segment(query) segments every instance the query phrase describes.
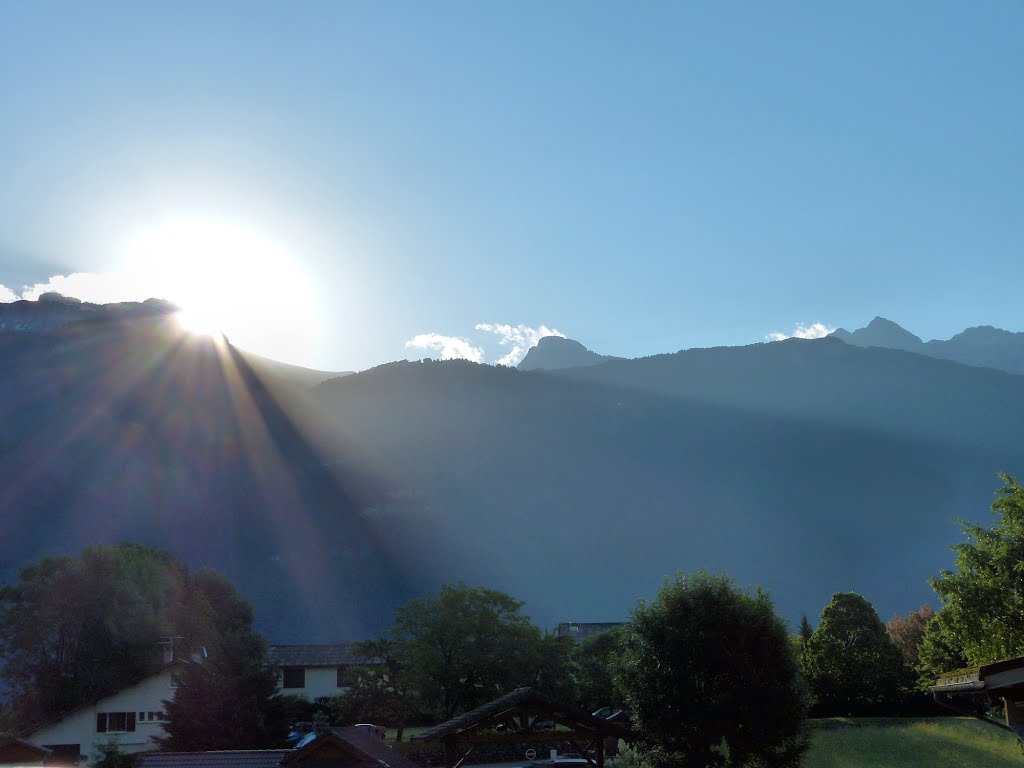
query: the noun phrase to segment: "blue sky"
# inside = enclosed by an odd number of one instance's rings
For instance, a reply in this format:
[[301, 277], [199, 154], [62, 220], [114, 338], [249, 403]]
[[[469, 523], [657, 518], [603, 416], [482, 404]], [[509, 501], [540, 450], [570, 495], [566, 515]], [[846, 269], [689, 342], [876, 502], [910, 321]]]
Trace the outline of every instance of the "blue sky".
[[1024, 278], [1024, 46], [1024, 6], [1019, 3], [527, 3], [270, 2], [65, 3], [11, 0], [0, 6], [0, 283], [16, 294], [57, 274], [114, 275], [146, 259], [162, 221], [203, 219], [275, 244], [259, 258], [236, 255], [210, 271], [214, 253], [171, 259], [168, 247], [193, 248], [187, 236], [157, 249], [187, 283], [226, 298], [246, 290], [276, 323], [290, 325], [291, 342], [260, 345], [259, 330], [237, 332], [258, 351], [319, 368], [348, 369], [429, 353], [405, 344], [421, 333], [461, 338], [489, 362], [510, 351], [480, 323], [556, 329], [603, 353], [632, 357], [694, 346], [752, 343], [801, 323], [858, 328], [881, 313], [927, 339], [986, 323], [1024, 331], [1016, 287]]

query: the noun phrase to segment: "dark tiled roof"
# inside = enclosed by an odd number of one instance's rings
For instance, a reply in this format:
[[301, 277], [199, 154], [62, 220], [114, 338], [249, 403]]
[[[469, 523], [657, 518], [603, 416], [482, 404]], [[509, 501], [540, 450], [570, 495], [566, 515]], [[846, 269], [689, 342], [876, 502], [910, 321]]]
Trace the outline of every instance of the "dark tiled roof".
[[331, 645], [270, 645], [269, 650], [269, 659], [273, 665], [284, 667], [334, 667], [355, 664], [374, 663], [376, 660], [354, 655], [351, 650], [352, 644], [333, 644]]
[[508, 694], [412, 737], [412, 741], [430, 742], [452, 735], [457, 735], [482, 721], [526, 704], [533, 705], [556, 720], [567, 720], [585, 729], [598, 731], [608, 736], [615, 736], [632, 742], [636, 737], [630, 730], [619, 725], [596, 717], [570, 706], [559, 703], [544, 694], [529, 688], [520, 688]]
[[[299, 749], [269, 750], [244, 750], [197, 752], [153, 752], [139, 755], [134, 768], [280, 768], [284, 766], [302, 768], [304, 760], [311, 759], [318, 767], [333, 763], [332, 758], [318, 759], [317, 754], [324, 740], [342, 742], [363, 755], [368, 763], [375, 763], [381, 768], [419, 768], [421, 767], [371, 734], [349, 728], [332, 728]], [[351, 761], [338, 760], [338, 764], [351, 764]]]
[[293, 750], [284, 749], [282, 750], [239, 750], [196, 752], [156, 752], [140, 754], [136, 760], [135, 768], [279, 768], [284, 757], [290, 754]]
[[383, 740], [367, 732], [348, 728], [332, 728], [331, 732], [371, 758], [375, 760], [386, 768], [422, 768], [417, 764], [395, 749], [385, 744]]

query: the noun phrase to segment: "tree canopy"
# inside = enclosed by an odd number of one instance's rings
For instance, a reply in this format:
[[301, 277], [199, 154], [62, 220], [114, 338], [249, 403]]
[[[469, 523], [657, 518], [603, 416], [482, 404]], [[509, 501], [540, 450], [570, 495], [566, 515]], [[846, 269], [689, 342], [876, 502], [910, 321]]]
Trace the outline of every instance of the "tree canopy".
[[201, 571], [194, 575], [196, 614], [207, 617], [208, 656], [202, 663], [189, 665], [177, 674], [177, 685], [173, 699], [163, 703], [168, 718], [164, 725], [165, 736], [155, 738], [162, 748], [177, 751], [232, 749], [253, 749], [283, 747], [290, 725], [283, 699], [277, 691], [277, 670], [269, 664], [265, 640], [253, 630], [253, 611], [251, 605], [240, 596], [229, 581], [211, 571]]
[[436, 597], [412, 599], [397, 611], [391, 633], [395, 655], [401, 666], [401, 683], [404, 690], [417, 692], [417, 708], [446, 719], [526, 684], [557, 696], [568, 687], [570, 643], [554, 638], [545, 638], [521, 611], [523, 603], [500, 591], [460, 584], [442, 586]]
[[928, 624], [935, 616], [935, 612], [929, 605], [925, 604], [915, 611], [910, 612], [906, 616], [894, 615], [886, 625], [887, 631], [903, 657], [906, 664], [915, 668], [920, 662], [920, 648], [924, 639], [925, 629]]
[[613, 670], [621, 650], [623, 631], [621, 627], [616, 627], [585, 638], [574, 651], [577, 692], [577, 703], [586, 711], [593, 711], [601, 707], [622, 705], [622, 696], [615, 686]]
[[623, 634], [621, 655], [616, 666], [616, 681], [633, 713], [634, 724], [644, 739], [647, 754], [654, 766], [797, 766], [807, 743], [804, 733], [805, 698], [787, 630], [768, 596], [759, 590], [752, 594], [737, 587], [728, 577], [700, 573], [678, 576], [661, 587], [654, 603], [640, 602]]
[[[192, 648], [205, 647], [209, 657], [206, 664], [190, 666], [182, 676], [181, 696], [202, 685], [207, 691], [213, 681], [234, 691], [222, 691], [201, 702], [208, 710], [218, 695], [239, 711], [256, 699], [239, 687], [256, 682], [248, 667], [266, 665], [264, 641], [252, 630], [253, 610], [226, 579], [210, 571], [190, 572], [186, 565], [167, 552], [131, 543], [112, 546], [98, 545], [86, 549], [78, 556], [46, 557], [21, 569], [17, 584], [0, 588], [0, 658], [3, 662], [3, 678], [9, 687], [13, 727], [22, 730], [125, 687], [162, 667], [161, 638], [173, 638], [177, 655], [189, 657]], [[223, 717], [207, 721], [206, 728], [229, 728], [230, 720]], [[173, 728], [182, 720], [173, 703], [167, 707]], [[276, 679], [271, 672], [269, 694], [275, 693]], [[268, 698], [262, 695], [257, 699], [265, 705]]]
[[812, 696], [816, 715], [844, 715], [878, 713], [896, 705], [909, 685], [909, 672], [898, 649], [869, 601], [856, 593], [837, 593], [822, 612], [820, 622], [805, 646], [802, 658], [803, 669]]
[[21, 729], [116, 690], [155, 669], [161, 662], [158, 644], [160, 637], [179, 636], [184, 646], [212, 643], [208, 612], [202, 609], [202, 587], [189, 576], [187, 568], [169, 553], [129, 543], [112, 546], [92, 546], [78, 556], [45, 557], [20, 569], [18, 583], [0, 588], [0, 658], [3, 662], [3, 677], [12, 695], [14, 724]]
[[[942, 606], [934, 621], [936, 626], [926, 634], [922, 663], [928, 666], [963, 660], [970, 665], [978, 665], [1024, 653], [1024, 489], [1010, 475], [1002, 474], [1003, 483], [992, 506], [996, 521], [990, 528], [967, 522], [960, 522], [967, 541], [952, 546], [956, 553], [955, 570], [944, 570], [930, 583], [942, 600]], [[948, 668], [927, 670], [934, 675]]]

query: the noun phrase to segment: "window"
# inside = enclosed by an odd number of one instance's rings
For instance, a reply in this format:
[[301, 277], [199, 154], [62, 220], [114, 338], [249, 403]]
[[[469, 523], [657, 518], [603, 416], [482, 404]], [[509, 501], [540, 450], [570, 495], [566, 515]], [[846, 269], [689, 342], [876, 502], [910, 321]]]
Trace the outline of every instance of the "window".
[[282, 674], [283, 678], [282, 687], [286, 689], [305, 688], [305, 668], [282, 668]]
[[136, 729], [136, 712], [127, 712], [97, 713], [97, 718], [96, 729], [97, 733], [120, 732], [134, 732]]

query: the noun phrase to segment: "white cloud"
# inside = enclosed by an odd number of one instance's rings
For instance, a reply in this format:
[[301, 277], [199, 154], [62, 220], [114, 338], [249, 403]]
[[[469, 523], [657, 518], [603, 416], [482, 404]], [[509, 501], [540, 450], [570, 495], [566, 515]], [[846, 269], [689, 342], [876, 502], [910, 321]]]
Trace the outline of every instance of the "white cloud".
[[449, 336], [433, 333], [417, 334], [414, 338], [405, 342], [406, 348], [416, 348], [440, 353], [442, 360], [464, 359], [479, 363], [483, 360], [484, 349], [474, 346], [467, 340], [459, 337]]
[[514, 366], [520, 362], [530, 348], [536, 345], [539, 340], [546, 336], [557, 336], [565, 338], [565, 334], [555, 329], [542, 325], [537, 328], [530, 327], [523, 324], [515, 326], [506, 324], [478, 323], [474, 329], [496, 334], [499, 338], [499, 345], [508, 348], [508, 352], [497, 360], [498, 364]]
[[13, 291], [2, 284], [0, 284], [0, 303], [9, 303], [18, 300], [18, 295]]
[[772, 341], [780, 341], [789, 338], [812, 339], [822, 338], [834, 332], [837, 329], [820, 322], [816, 322], [809, 325], [798, 323], [790, 334], [777, 331], [768, 334], [766, 338]]

